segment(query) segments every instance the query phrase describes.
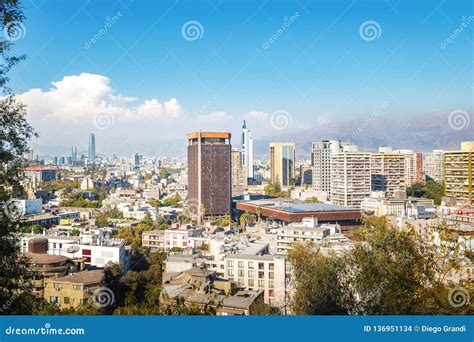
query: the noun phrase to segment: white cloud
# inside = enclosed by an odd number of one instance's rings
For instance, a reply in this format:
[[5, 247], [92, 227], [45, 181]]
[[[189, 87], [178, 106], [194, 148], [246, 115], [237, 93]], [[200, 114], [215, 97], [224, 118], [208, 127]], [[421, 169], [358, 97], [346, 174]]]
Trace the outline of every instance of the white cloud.
[[48, 90], [32, 89], [18, 96], [21, 101], [27, 105], [29, 115], [35, 120], [55, 120], [66, 123], [79, 124], [89, 124], [94, 116], [101, 113], [107, 113], [112, 115], [116, 121], [138, 121], [144, 119], [154, 119], [162, 121], [176, 120], [180, 117], [183, 111], [175, 97], [162, 103], [154, 98], [147, 100], [140, 104], [137, 98], [119, 94], [111, 87], [109, 78], [101, 75], [85, 73], [79, 75], [65, 76], [61, 81], [53, 82], [53, 87]]
[[259, 122], [268, 121], [269, 119], [269, 114], [265, 112], [261, 111], [251, 111], [244, 115], [244, 117], [245, 119], [250, 121]]
[[217, 112], [213, 112], [209, 114], [205, 115], [199, 115], [198, 118], [199, 122], [203, 124], [213, 124], [227, 122], [231, 121], [233, 118], [231, 115], [225, 112], [221, 111]]

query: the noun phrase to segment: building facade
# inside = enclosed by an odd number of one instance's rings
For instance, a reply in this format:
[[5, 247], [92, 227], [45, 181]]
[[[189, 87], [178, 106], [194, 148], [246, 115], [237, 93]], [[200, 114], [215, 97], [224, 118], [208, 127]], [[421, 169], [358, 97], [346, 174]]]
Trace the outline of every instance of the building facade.
[[461, 143], [461, 150], [457, 151], [446, 151], [444, 154], [444, 167], [445, 189], [445, 195], [455, 197], [460, 202], [471, 204], [474, 204], [473, 191], [474, 176], [473, 167], [474, 141], [466, 142]]
[[295, 143], [287, 142], [276, 142], [270, 144], [270, 167], [271, 179], [272, 183], [279, 183], [285, 187], [291, 186], [295, 180], [295, 155], [296, 147]]
[[237, 196], [242, 194], [244, 189], [244, 175], [243, 171], [244, 167], [242, 164], [242, 153], [237, 149], [232, 149], [231, 154], [232, 184], [232, 196]]
[[427, 180], [432, 179], [443, 184], [444, 180], [444, 150], [434, 150], [431, 152], [424, 153], [423, 158], [423, 172], [424, 176]]
[[359, 208], [363, 199], [370, 196], [371, 188], [371, 157], [370, 153], [351, 151], [333, 154], [331, 160], [331, 200], [333, 204]]
[[[247, 127], [245, 119], [242, 128], [242, 143], [241, 141], [242, 152], [241, 165], [245, 170], [244, 174], [249, 178], [254, 178], [254, 172], [253, 149], [253, 139], [250, 131]], [[244, 180], [247, 182], [247, 179]]]

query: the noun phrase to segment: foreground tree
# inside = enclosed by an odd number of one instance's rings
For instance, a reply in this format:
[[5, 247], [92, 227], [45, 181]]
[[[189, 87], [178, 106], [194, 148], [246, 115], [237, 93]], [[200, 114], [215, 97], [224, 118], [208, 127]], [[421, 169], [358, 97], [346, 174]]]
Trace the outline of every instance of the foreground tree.
[[[443, 263], [437, 248], [432, 245], [421, 242], [421, 237], [411, 229], [399, 230], [389, 225], [383, 217], [366, 221], [364, 228], [357, 235], [359, 241], [352, 250], [340, 256], [331, 255], [327, 256], [321, 255], [315, 245], [298, 245], [290, 252], [289, 257], [292, 266], [295, 291], [292, 301], [292, 310], [297, 314], [329, 314], [376, 315], [463, 314], [471, 312], [472, 307], [468, 304], [458, 307], [452, 304], [453, 287], [446, 284], [440, 276], [447, 266], [454, 267], [455, 263], [452, 259], [457, 257], [455, 252], [445, 256], [451, 260]], [[467, 294], [469, 289], [463, 289]]]
[[8, 36], [14, 34], [16, 30], [22, 30], [23, 15], [17, 0], [5, 0], [0, 2], [0, 27], [6, 40], [0, 41], [0, 53], [2, 57], [0, 67], [0, 88], [4, 95], [0, 100], [0, 202], [1, 206], [0, 215], [0, 301], [1, 305], [0, 314], [30, 314], [33, 306], [32, 286], [31, 282], [33, 275], [29, 270], [28, 259], [19, 253], [19, 248], [15, 234], [17, 229], [20, 211], [10, 199], [21, 197], [23, 193], [21, 185], [21, 179], [18, 169], [25, 164], [22, 157], [28, 149], [28, 140], [35, 136], [35, 132], [26, 120], [26, 109], [11, 93], [7, 85], [8, 81], [7, 72], [24, 57], [12, 56], [8, 53], [13, 45]]

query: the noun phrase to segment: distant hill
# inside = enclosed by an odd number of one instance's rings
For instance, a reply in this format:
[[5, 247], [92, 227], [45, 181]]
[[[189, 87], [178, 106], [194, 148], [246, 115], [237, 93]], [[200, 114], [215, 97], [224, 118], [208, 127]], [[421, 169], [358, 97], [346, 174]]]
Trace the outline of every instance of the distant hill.
[[[359, 146], [360, 150], [375, 151], [381, 146], [392, 146], [398, 149], [410, 149], [421, 152], [429, 151], [436, 149], [454, 150], [459, 149], [461, 141], [474, 140], [474, 119], [471, 112], [467, 118], [462, 113], [450, 127], [449, 118], [449, 113], [442, 113], [436, 112], [413, 117], [400, 119], [377, 116], [365, 117], [322, 124], [296, 133], [286, 134], [258, 139], [255, 145], [255, 153], [261, 156], [268, 155], [268, 144], [273, 141], [294, 141], [297, 145], [297, 155], [309, 157], [311, 150], [311, 142], [329, 139], [339, 139], [352, 142]], [[465, 127], [458, 130], [451, 127]], [[455, 120], [451, 115], [451, 121]]]

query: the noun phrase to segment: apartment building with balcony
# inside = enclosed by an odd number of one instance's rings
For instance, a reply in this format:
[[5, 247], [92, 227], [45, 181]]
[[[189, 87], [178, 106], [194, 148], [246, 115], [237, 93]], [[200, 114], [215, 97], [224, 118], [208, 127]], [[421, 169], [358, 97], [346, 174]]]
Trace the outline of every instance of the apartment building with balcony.
[[474, 146], [474, 141], [460, 143], [462, 148], [458, 151], [445, 151], [444, 156], [444, 175], [445, 195], [456, 197], [458, 202], [464, 203], [472, 205], [474, 202], [473, 192], [474, 176], [473, 166]]
[[331, 200], [333, 204], [359, 208], [361, 203], [365, 197], [369, 197], [371, 190], [371, 154], [369, 153], [348, 150], [344, 152], [333, 154], [331, 158]]

